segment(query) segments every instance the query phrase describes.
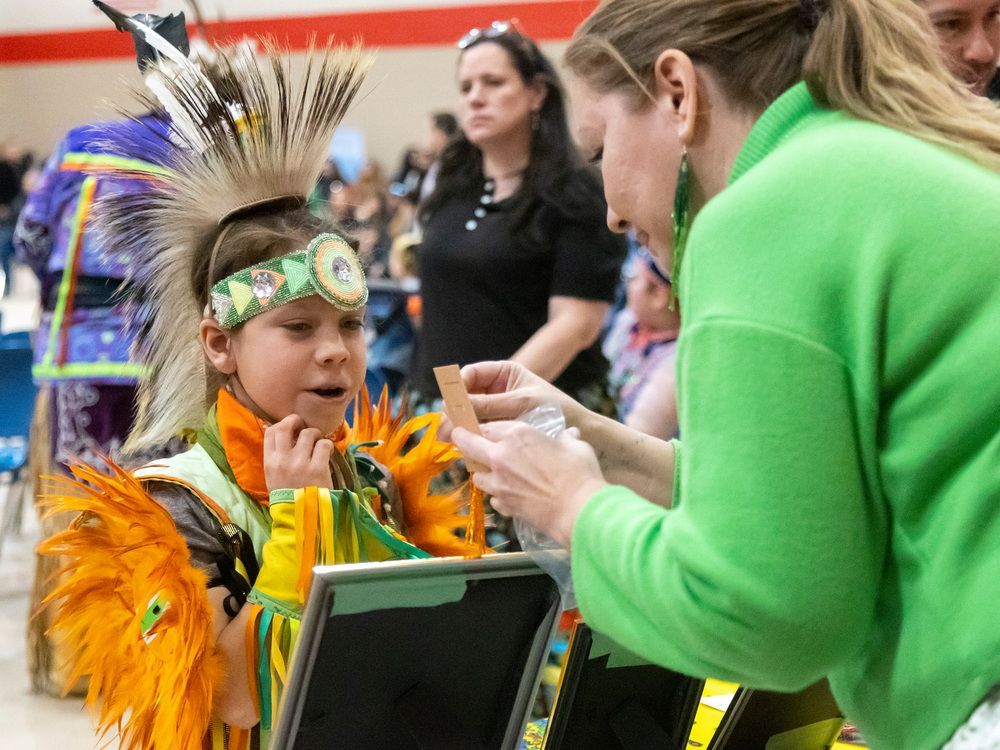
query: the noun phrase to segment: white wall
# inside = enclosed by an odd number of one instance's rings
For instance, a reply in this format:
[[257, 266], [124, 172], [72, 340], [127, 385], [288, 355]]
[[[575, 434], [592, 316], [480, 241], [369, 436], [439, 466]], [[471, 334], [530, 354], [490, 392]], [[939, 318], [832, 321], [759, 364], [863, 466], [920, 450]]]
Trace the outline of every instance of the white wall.
[[[121, 58], [106, 60], [85, 60], [0, 64], [0, 144], [24, 147], [45, 155], [68, 129], [91, 120], [116, 116], [112, 105], [129, 106], [128, 87], [140, 84], [139, 73], [132, 59]], [[377, 52], [377, 62], [361, 97], [344, 124], [364, 130], [370, 155], [392, 170], [406, 145], [422, 141], [428, 112], [440, 109], [453, 109], [455, 100], [454, 69], [457, 53], [451, 43], [444, 45], [384, 48]], [[0, 47], [6, 34], [47, 34], [67, 30], [105, 29], [109, 23], [88, 0], [0, 0]], [[224, 0], [225, 14], [231, 20], [284, 14], [298, 16], [314, 14], [397, 9], [412, 6], [453, 6], [457, 9], [482, 3], [460, 3], [438, 0]], [[165, 14], [188, 7], [179, 0], [118, 0], [119, 6]], [[564, 41], [542, 42], [543, 49], [557, 61], [565, 47]], [[483, 14], [504, 11], [494, 3], [485, 8]], [[211, 0], [201, 0], [207, 15], [216, 3]], [[507, 16], [484, 15], [484, 25], [494, 18]], [[215, 20], [212, 10], [208, 20]]]
[[[495, 0], [214, 0], [200, 0], [198, 4], [209, 22], [220, 20], [219, 8], [226, 19], [271, 18], [343, 13], [360, 11], [373, 12], [389, 10], [446, 6], [496, 6]], [[7, 34], [103, 27], [108, 24], [107, 17], [88, 0], [0, 0], [0, 33]], [[194, 21], [190, 4], [184, 0], [104, 0], [110, 5], [126, 13], [147, 12], [162, 15], [184, 11], [189, 21]]]

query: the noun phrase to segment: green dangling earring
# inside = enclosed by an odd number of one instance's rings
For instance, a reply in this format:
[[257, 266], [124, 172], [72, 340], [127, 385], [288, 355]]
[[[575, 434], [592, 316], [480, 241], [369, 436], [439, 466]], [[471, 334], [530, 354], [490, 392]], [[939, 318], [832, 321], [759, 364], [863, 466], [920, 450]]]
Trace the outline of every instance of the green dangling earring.
[[678, 298], [678, 292], [679, 276], [689, 228], [689, 174], [688, 153], [685, 145], [682, 154], [675, 193], [673, 210], [671, 216], [674, 229], [674, 238], [671, 262], [670, 278], [672, 290], [670, 310], [675, 311]]

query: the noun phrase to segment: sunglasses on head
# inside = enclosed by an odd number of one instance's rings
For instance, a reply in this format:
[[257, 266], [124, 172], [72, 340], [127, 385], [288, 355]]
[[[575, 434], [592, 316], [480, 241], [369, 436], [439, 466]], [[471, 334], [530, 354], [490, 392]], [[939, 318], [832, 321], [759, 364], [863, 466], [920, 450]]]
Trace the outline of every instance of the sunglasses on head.
[[504, 21], [493, 21], [488, 27], [480, 28], [473, 28], [460, 39], [457, 44], [457, 49], [464, 50], [474, 43], [482, 39], [493, 39], [504, 36], [512, 31], [519, 33], [516, 27], [517, 23], [516, 19]]

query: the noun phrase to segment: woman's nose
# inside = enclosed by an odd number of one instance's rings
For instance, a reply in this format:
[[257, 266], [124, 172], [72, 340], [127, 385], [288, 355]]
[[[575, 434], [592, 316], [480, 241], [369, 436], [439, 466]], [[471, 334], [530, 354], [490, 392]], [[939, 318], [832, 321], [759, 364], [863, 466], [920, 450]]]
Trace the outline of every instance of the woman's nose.
[[481, 104], [483, 100], [483, 87], [479, 84], [475, 82], [468, 90], [465, 97], [468, 104], [473, 105]]
[[624, 233], [628, 231], [630, 227], [630, 223], [616, 214], [609, 206], [607, 213], [607, 223], [608, 227], [612, 232], [619, 233]]
[[971, 63], [986, 64], [996, 62], [999, 52], [986, 29], [977, 26], [971, 33], [964, 48], [964, 60]]

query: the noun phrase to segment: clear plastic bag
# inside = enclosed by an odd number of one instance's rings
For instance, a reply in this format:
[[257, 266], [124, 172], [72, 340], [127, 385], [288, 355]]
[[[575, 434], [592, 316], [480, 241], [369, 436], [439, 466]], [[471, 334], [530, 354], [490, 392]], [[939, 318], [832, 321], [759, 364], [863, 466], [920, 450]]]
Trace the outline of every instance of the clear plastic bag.
[[[522, 548], [536, 564], [550, 575], [556, 583], [560, 591], [564, 610], [577, 607], [572, 582], [570, 553], [550, 537], [519, 518], [514, 518], [514, 530]], [[567, 429], [566, 420], [558, 404], [552, 403], [544, 403], [520, 416], [517, 421], [523, 422], [533, 427], [549, 437], [556, 438]]]

